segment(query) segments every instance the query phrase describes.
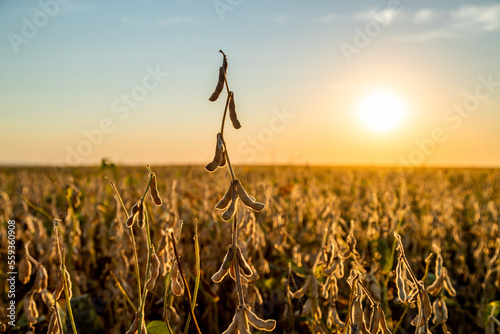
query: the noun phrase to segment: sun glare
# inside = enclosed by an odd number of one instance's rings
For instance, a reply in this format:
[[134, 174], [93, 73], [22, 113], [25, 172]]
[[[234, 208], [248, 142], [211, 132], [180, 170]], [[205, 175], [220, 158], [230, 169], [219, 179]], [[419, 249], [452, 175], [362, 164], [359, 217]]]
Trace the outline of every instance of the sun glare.
[[388, 92], [376, 92], [363, 98], [358, 108], [358, 116], [361, 122], [368, 128], [377, 132], [386, 132], [394, 129], [398, 127], [404, 119], [406, 112], [406, 108], [400, 97]]

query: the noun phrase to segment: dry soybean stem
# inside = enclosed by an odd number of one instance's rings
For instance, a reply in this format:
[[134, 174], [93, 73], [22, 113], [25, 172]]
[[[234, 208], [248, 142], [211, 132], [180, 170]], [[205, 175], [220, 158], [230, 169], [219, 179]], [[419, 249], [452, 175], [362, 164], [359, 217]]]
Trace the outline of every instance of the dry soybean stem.
[[62, 252], [62, 262], [61, 273], [63, 278], [64, 286], [64, 290], [66, 299], [67, 309], [74, 334], [78, 333], [76, 329], [76, 327], [71, 307], [69, 294], [67, 280], [66, 272], [65, 259], [65, 250], [63, 247]]
[[349, 329], [349, 326], [348, 326], [351, 320], [351, 317], [350, 317], [352, 310], [355, 294], [355, 286], [357, 281], [359, 277], [359, 274], [358, 274], [354, 277], [353, 281], [350, 295], [349, 300], [349, 305], [347, 315], [347, 320], [346, 318], [344, 329], [342, 330], [342, 334], [346, 334], [348, 329]]
[[66, 300], [67, 309], [74, 334], [77, 334], [76, 327], [71, 307], [68, 288], [67, 279], [71, 279], [66, 276], [65, 256], [64, 252], [66, 248], [63, 248], [61, 253], [61, 248], [59, 242], [59, 236], [58, 229], [57, 225], [60, 220], [58, 219], [54, 219], [54, 231], [56, 235], [56, 244], [58, 252], [59, 259], [61, 264], [60, 268], [60, 272], [63, 279], [65, 296]]
[[[221, 125], [221, 129], [220, 131], [222, 138], [223, 136], [224, 128], [227, 112], [231, 96], [230, 98], [230, 96], [228, 92], [228, 97], [227, 97], [224, 111]], [[225, 146], [225, 143], [224, 144]]]
[[[142, 298], [141, 293], [141, 284], [140, 279], [139, 264], [136, 246], [134, 234], [132, 226], [129, 229], [131, 236], [131, 241], [133, 249], [135, 265], [135, 271], [138, 287], [138, 294], [139, 302]], [[129, 218], [129, 214], [127, 210], [115, 184], [107, 177], [104, 178], [109, 182], [115, 193], [117, 197], [120, 202], [123, 209], [127, 217], [128, 218]]]
[[59, 311], [56, 305], [56, 303], [54, 300], [53, 311], [55, 314], [59, 329], [60, 333], [64, 333], [62, 323], [60, 316]]
[[126, 292], [123, 288], [121, 284], [118, 280], [114, 273], [111, 270], [110, 273], [112, 277], [115, 281], [116, 286], [117, 286], [124, 296], [126, 300], [132, 308], [133, 308], [134, 312], [137, 312], [137, 308], [136, 307], [130, 299]]
[[151, 256], [153, 251], [153, 247], [151, 243], [149, 229], [149, 220], [147, 215], [145, 215], [145, 220], [147, 237], [148, 249], [148, 253], [146, 269], [144, 281], [143, 293], [139, 309], [139, 316], [138, 333], [141, 334], [142, 328], [142, 322], [146, 320], [144, 320], [144, 308], [148, 291], [146, 286], [149, 279], [149, 275], [151, 262]]
[[198, 324], [194, 313], [192, 307], [191, 309], [192, 301], [191, 296], [188, 285], [183, 272], [179, 256], [177, 250], [174, 234], [175, 233], [171, 232], [171, 238], [174, 250], [175, 255], [178, 265], [179, 271], [181, 275], [187, 294], [189, 305], [189, 310], [194, 323], [197, 331], [200, 334], [201, 334], [201, 331]]
[[[228, 86], [227, 77], [227, 73], [225, 71], [224, 66], [223, 68], [224, 72], [224, 76], [225, 84], [228, 95], [230, 94], [230, 91]], [[221, 52], [223, 55], [225, 59], [226, 57], [225, 53], [221, 50], [218, 51]]]
[[[196, 274], [194, 291], [193, 292], [193, 296], [191, 304], [191, 308], [194, 310], [195, 309], [198, 291], [201, 277], [200, 266], [200, 255], [198, 237], [198, 223], [196, 219], [195, 220], [195, 225], [194, 240], [195, 246], [196, 268]], [[184, 333], [187, 334], [189, 327], [191, 319], [191, 314], [189, 314], [186, 324], [185, 328]]]
[[375, 306], [377, 303], [377, 301], [373, 299], [373, 298], [367, 289], [362, 282], [358, 280], [357, 282], [362, 289], [365, 293], [368, 298], [373, 306]]
[[232, 249], [234, 256], [233, 262], [235, 273], [236, 282], [238, 295], [239, 304], [239, 308], [244, 307], [245, 305], [243, 294], [240, 274], [238, 261], [236, 257], [237, 251], [237, 246], [238, 218], [238, 213], [236, 212], [234, 217], [233, 220], [233, 232], [232, 239], [233, 237]]
[[[231, 175], [232, 181], [236, 180], [235, 179], [235, 175], [231, 164], [227, 150], [227, 148], [224, 152], [225, 156], [226, 154], [226, 159], [229, 170]], [[223, 138], [224, 146], [225, 148], [226, 146], [224, 139]]]
[[409, 308], [409, 304], [407, 304], [398, 322], [393, 330], [393, 334], [396, 334], [403, 320], [403, 319], [407, 312]]

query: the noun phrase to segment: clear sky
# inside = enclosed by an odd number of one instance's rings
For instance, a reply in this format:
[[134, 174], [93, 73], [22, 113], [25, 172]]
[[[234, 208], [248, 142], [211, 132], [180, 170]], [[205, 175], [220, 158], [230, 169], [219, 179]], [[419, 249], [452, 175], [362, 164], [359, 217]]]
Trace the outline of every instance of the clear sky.
[[[500, 166], [500, 1], [323, 1], [275, 0], [156, 1], [2, 0], [0, 4], [0, 164], [96, 164], [103, 158], [122, 164], [202, 164], [211, 162], [225, 102], [225, 91], [216, 102], [207, 101], [215, 86], [222, 57], [218, 50], [222, 49], [229, 57], [228, 82], [233, 91], [242, 128], [236, 131], [227, 124], [225, 136], [232, 161], [237, 164], [279, 163], [345, 165], [391, 165]], [[378, 131], [366, 125], [368, 119], [360, 119], [359, 108], [366, 96], [387, 92], [404, 106], [400, 123], [390, 130]], [[375, 103], [369, 113], [390, 109], [391, 100]]]

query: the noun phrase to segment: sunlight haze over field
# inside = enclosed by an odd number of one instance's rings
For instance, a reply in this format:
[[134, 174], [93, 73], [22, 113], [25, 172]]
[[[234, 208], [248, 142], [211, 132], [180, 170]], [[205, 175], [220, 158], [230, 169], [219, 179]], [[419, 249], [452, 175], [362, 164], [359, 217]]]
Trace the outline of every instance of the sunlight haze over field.
[[214, 130], [220, 122], [224, 101], [207, 101], [215, 86], [222, 59], [219, 48], [227, 54], [229, 64], [228, 74], [242, 128], [226, 133], [235, 164], [289, 164], [431, 166], [500, 166], [500, 1], [358, 1], [354, 2], [254, 1], [81, 1], [57, 0], [23, 1], [6, 0], [0, 2], [0, 164], [97, 165], [104, 157], [117, 164], [205, 164], [211, 160], [215, 141]]

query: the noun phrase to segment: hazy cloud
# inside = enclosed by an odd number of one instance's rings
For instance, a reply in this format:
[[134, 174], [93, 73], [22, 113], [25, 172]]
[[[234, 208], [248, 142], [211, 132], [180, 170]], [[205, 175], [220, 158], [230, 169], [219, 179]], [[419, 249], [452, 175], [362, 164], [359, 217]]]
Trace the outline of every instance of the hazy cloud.
[[418, 10], [413, 17], [413, 21], [417, 23], [426, 23], [428, 22], [437, 16], [435, 12], [427, 8], [423, 8], [423, 9]]
[[487, 32], [499, 30], [500, 26], [500, 4], [495, 5], [466, 5], [462, 6], [458, 9], [451, 12], [450, 16], [454, 23], [453, 28], [456, 30], [483, 32]]
[[408, 34], [396, 38], [396, 42], [425, 42], [442, 39], [463, 39], [480, 34], [500, 31], [500, 3], [493, 5], [463, 5], [457, 8], [442, 14], [425, 8], [421, 9], [414, 14], [413, 21], [419, 23], [426, 23], [438, 16], [444, 17], [437, 26], [432, 29], [414, 34]]
[[186, 24], [197, 24], [202, 23], [203, 19], [199, 17], [189, 16], [175, 16], [166, 18], [162, 18], [154, 20], [147, 20], [134, 18], [129, 16], [124, 15], [120, 17], [120, 21], [122, 24], [138, 26], [139, 27], [148, 27], [152, 26], [161, 27], [166, 27], [179, 25]]

